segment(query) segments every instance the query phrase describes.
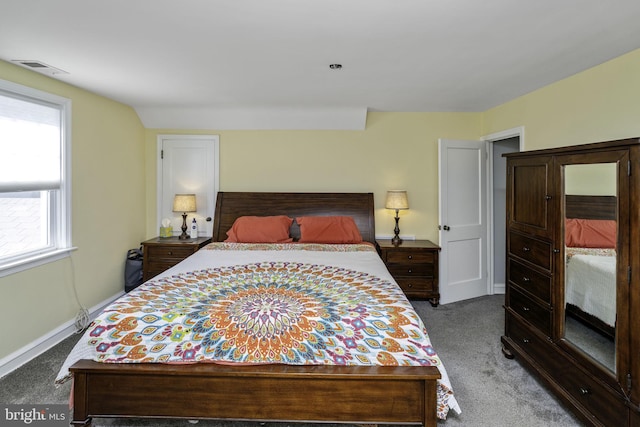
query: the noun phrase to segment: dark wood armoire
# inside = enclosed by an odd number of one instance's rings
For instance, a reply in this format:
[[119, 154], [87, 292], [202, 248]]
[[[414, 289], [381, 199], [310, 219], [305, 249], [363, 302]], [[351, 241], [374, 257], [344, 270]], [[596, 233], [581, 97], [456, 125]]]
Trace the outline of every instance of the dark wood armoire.
[[543, 150], [505, 154], [507, 161], [507, 283], [505, 301], [505, 331], [502, 341], [504, 355], [522, 363], [587, 424], [597, 426], [640, 426], [640, 139], [634, 138]]

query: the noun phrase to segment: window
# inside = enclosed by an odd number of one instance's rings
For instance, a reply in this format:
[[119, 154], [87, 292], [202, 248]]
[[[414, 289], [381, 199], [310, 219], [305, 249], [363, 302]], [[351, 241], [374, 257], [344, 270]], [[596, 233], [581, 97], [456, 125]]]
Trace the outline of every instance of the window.
[[0, 276], [9, 274], [66, 256], [71, 248], [70, 193], [70, 125], [71, 101], [67, 99], [9, 82], [0, 80]]

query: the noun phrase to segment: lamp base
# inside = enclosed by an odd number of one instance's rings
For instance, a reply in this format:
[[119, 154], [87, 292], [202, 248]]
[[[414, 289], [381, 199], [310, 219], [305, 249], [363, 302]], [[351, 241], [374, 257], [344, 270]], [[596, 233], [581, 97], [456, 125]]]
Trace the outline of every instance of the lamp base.
[[186, 233], [187, 227], [186, 221], [187, 215], [188, 214], [184, 213], [182, 215], [183, 219], [183, 223], [181, 229], [182, 229], [182, 233], [179, 237], [180, 240], [185, 240], [190, 238], [190, 236]]
[[391, 241], [393, 245], [398, 245], [403, 242], [402, 241], [402, 240], [399, 236], [400, 229], [399, 228], [399, 221], [398, 210], [396, 209], [395, 221], [395, 225], [394, 232], [395, 234]]

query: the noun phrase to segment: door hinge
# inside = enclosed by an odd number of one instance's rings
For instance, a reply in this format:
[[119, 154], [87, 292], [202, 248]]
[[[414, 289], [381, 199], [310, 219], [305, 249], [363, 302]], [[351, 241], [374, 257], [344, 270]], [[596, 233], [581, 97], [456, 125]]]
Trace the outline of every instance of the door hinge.
[[632, 380], [631, 375], [629, 372], [626, 377], [627, 385], [627, 392], [630, 393], [632, 388]]
[[165, 158], [164, 157], [164, 150], [161, 150], [161, 159]]

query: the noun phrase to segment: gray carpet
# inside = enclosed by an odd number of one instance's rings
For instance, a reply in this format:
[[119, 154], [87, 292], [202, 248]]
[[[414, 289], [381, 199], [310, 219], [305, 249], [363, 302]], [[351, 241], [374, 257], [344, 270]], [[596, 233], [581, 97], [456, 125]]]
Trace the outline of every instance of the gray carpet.
[[[577, 420], [527, 372], [516, 361], [504, 358], [501, 352], [500, 340], [504, 327], [503, 295], [496, 295], [445, 305], [434, 308], [427, 302], [413, 301], [413, 305], [426, 324], [433, 344], [448, 372], [457, 399], [463, 412], [459, 416], [451, 411], [447, 420], [439, 422], [440, 427], [468, 426], [473, 427], [520, 427], [579, 426], [583, 425]], [[75, 335], [0, 380], [0, 403], [40, 404], [67, 403], [70, 390], [70, 383], [55, 389], [53, 382], [61, 364], [79, 336]], [[93, 425], [97, 427], [106, 426], [122, 427], [131, 426], [188, 427], [195, 425], [184, 420], [95, 419]], [[240, 422], [220, 422], [201, 420], [196, 427], [261, 427], [260, 423]], [[267, 427], [289, 426], [284, 423], [266, 423]], [[323, 424], [316, 427], [326, 427], [332, 424]], [[305, 427], [303, 423], [295, 427]]]

